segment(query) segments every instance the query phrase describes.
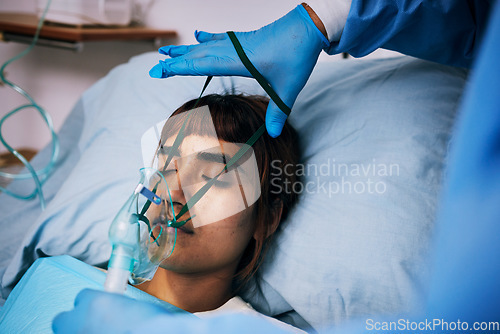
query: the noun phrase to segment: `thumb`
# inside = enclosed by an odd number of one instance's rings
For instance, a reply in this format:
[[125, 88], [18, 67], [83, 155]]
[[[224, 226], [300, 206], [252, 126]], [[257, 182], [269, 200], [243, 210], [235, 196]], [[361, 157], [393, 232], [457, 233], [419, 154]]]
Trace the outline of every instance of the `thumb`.
[[58, 314], [54, 317], [52, 324], [52, 329], [54, 333], [62, 333], [65, 329], [72, 328], [78, 328], [82, 326], [81, 322], [75, 321], [74, 317], [71, 315], [74, 314], [70, 311], [66, 311]]
[[288, 116], [284, 112], [280, 110], [278, 106], [271, 100], [269, 103], [266, 113], [266, 129], [270, 136], [274, 138], [278, 137], [281, 133], [285, 122]]
[[202, 43], [215, 40], [223, 40], [227, 38], [227, 34], [225, 33], [210, 33], [196, 30], [195, 32], [195, 36], [196, 40], [200, 43]]

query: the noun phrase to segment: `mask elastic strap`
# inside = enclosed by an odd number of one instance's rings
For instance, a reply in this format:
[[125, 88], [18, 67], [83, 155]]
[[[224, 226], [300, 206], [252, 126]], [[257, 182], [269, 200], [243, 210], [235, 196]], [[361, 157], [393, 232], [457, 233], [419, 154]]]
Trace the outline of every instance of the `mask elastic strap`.
[[[197, 191], [181, 209], [175, 218], [176, 222], [171, 223], [171, 227], [179, 227], [185, 224], [188, 220], [181, 222], [177, 222], [178, 219], [187, 212], [189, 208], [195, 205], [217, 180], [219, 176], [225, 172], [245, 154], [265, 132], [267, 127], [263, 123], [258, 129], [248, 140], [243, 147], [239, 149], [236, 153], [216, 176], [208, 181], [201, 189]], [[291, 110], [281, 99], [261, 73], [255, 68], [246, 55], [234, 32], [229, 30], [227, 33], [239, 57], [243, 64], [250, 73], [257, 81], [270, 97], [273, 101], [287, 116], [290, 114]]]
[[291, 112], [291, 110], [281, 99], [275, 91], [261, 73], [256, 69], [247, 56], [244, 51], [238, 39], [233, 31], [228, 31], [227, 33], [239, 57], [243, 64], [250, 73], [256, 80], [259, 84], [266, 92], [272, 100], [279, 108], [282, 112], [289, 116]]
[[[206, 80], [203, 88], [198, 98], [195, 103], [194, 107], [190, 110], [189, 111], [174, 142], [167, 155], [167, 159], [164, 165], [162, 172], [165, 171], [166, 168], [170, 163], [174, 155], [172, 153], [177, 151], [177, 150], [184, 138], [184, 130], [188, 120], [191, 114], [192, 110], [196, 109], [202, 96], [209, 84], [213, 77], [214, 76], [209, 76]], [[160, 143], [161, 146], [164, 143]]]
[[[167, 154], [167, 160], [163, 168], [163, 172], [171, 161], [174, 155], [172, 153], [177, 150], [184, 137], [184, 130], [191, 113], [198, 105], [200, 100], [213, 77], [214, 76], [209, 76], [206, 80], [201, 92], [192, 109], [188, 111], [187, 115], [172, 146]], [[151, 193], [147, 188], [143, 187], [144, 193], [140, 193], [147, 198], [148, 198], [141, 211], [139, 214], [140, 220], [144, 221], [147, 225], [150, 232], [151, 232], [151, 227], [149, 221], [145, 215], [151, 204], [153, 199], [155, 199], [158, 182]], [[181, 222], [177, 222], [177, 216], [174, 216], [174, 221], [171, 226], [178, 223], [180, 227], [192, 218], [188, 219]], [[154, 201], [156, 205], [159, 204]], [[161, 142], [160, 145], [164, 145]], [[172, 207], [172, 213], [173, 211], [173, 205]]]

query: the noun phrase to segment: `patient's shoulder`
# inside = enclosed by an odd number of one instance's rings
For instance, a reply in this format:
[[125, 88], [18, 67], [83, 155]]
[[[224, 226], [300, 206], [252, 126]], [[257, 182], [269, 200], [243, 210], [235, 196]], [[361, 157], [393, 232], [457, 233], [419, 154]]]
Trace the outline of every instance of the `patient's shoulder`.
[[299, 329], [288, 324], [271, 317], [265, 315], [255, 310], [250, 304], [246, 302], [239, 296], [235, 296], [229, 300], [224, 304], [218, 308], [213, 310], [201, 312], [194, 313], [197, 317], [204, 318], [223, 313], [243, 313], [260, 317], [265, 319], [271, 322], [277, 326], [291, 332], [300, 333], [306, 333]]

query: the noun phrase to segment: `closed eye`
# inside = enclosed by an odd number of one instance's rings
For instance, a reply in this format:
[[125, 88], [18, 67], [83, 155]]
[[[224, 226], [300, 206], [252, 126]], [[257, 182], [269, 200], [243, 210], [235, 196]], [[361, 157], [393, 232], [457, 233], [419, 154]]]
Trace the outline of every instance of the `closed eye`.
[[178, 172], [177, 171], [176, 169], [166, 169], [168, 170], [163, 170], [162, 173], [164, 176], [171, 175]]
[[[218, 178], [215, 182], [214, 180], [214, 186], [224, 188], [224, 187], [228, 187], [230, 186], [230, 182], [224, 181], [220, 181]], [[202, 178], [207, 182], [208, 182], [214, 179], [210, 177], [205, 175], [202, 175]], [[222, 175], [218, 177], [222, 177]]]

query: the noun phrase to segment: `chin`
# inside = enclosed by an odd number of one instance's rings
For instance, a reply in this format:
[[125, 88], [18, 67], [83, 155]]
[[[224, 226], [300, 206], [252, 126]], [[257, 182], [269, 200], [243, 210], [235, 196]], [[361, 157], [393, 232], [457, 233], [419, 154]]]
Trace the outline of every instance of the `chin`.
[[182, 254], [182, 255], [178, 253], [176, 255], [176, 250], [174, 250], [174, 253], [160, 264], [160, 268], [164, 269], [168, 271], [179, 272], [183, 272], [190, 267], [191, 267], [189, 259], [186, 259], [187, 255], [186, 254]]

